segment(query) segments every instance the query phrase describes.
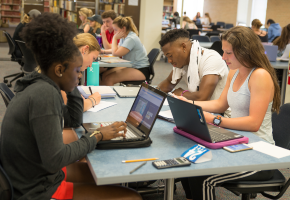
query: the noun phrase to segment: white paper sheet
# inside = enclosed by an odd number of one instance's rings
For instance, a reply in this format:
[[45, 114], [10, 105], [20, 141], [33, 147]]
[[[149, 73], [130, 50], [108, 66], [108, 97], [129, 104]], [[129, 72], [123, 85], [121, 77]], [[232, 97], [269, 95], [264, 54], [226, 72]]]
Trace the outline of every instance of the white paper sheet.
[[[103, 94], [116, 94], [112, 88], [108, 86], [90, 86], [92, 90], [92, 93], [98, 92], [102, 95]], [[91, 94], [89, 88], [89, 86], [82, 86], [82, 88], [86, 94]]]
[[247, 144], [252, 147], [253, 147], [253, 149], [262, 153], [272, 156], [276, 158], [282, 158], [288, 156], [290, 156], [290, 151], [286, 149], [270, 144], [262, 141], [258, 142]]
[[95, 107], [88, 110], [90, 112], [97, 112], [103, 109], [116, 105], [118, 103], [112, 102], [100, 101], [100, 102], [99, 104], [94, 106]]
[[163, 105], [167, 105], [165, 106], [169, 105], [167, 98], [166, 98], [163, 104]]
[[161, 111], [159, 112], [159, 116], [161, 116], [167, 119], [172, 119], [173, 121], [173, 116], [171, 110], [166, 110], [168, 111]]

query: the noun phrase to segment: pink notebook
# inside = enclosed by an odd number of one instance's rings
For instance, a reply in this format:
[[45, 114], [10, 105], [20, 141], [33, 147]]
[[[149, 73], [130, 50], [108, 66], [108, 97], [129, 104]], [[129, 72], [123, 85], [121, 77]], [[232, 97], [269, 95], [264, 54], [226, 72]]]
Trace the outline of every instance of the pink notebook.
[[221, 148], [225, 146], [228, 146], [243, 143], [248, 143], [249, 139], [250, 138], [244, 137], [235, 139], [222, 142], [215, 143], [211, 143], [203, 140], [188, 133], [181, 130], [176, 127], [173, 128], [173, 129], [175, 133], [179, 134], [192, 140], [211, 149], [217, 149]]

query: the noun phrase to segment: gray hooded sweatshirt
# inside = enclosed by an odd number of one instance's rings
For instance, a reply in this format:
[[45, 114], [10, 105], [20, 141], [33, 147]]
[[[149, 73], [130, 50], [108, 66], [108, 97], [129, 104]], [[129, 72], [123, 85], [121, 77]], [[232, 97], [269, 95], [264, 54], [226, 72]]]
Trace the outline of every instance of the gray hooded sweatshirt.
[[66, 145], [63, 144], [62, 131], [64, 125], [72, 127], [78, 127], [82, 123], [83, 107], [83, 100], [78, 90], [76, 89], [67, 95], [68, 100], [67, 105], [64, 105], [60, 90], [56, 84], [51, 79], [44, 75], [34, 72], [16, 82], [15, 90], [16, 94], [8, 106], [1, 126], [0, 149], [1, 147], [0, 157], [2, 164], [12, 183], [14, 190], [14, 199], [25, 200], [23, 199], [38, 200], [49, 200], [56, 190], [64, 178], [64, 174], [61, 169], [83, 157], [94, 149], [97, 142], [95, 137], [89, 137], [89, 134], [84, 135], [77, 141]]

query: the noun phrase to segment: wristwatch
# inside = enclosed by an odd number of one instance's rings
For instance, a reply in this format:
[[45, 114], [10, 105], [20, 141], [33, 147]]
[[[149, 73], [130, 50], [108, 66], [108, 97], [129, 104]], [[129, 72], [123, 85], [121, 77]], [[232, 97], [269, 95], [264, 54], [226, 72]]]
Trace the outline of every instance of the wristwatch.
[[221, 116], [220, 115], [216, 116], [213, 120], [213, 123], [214, 125], [219, 126], [222, 120], [221, 121]]

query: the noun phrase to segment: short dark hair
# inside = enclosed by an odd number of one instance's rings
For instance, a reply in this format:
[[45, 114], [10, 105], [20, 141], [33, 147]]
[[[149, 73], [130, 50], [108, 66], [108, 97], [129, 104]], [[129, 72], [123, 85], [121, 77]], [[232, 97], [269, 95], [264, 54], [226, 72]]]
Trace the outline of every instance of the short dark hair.
[[75, 56], [80, 55], [80, 53], [73, 41], [73, 37], [77, 34], [77, 30], [76, 26], [73, 22], [69, 22], [58, 14], [45, 12], [34, 19], [24, 27], [22, 32], [20, 33], [22, 38], [26, 44], [27, 47], [31, 49], [34, 54], [37, 61], [42, 71], [47, 72], [48, 70], [53, 64], [58, 63], [62, 64], [66, 69], [69, 64], [69, 62], [74, 60]]
[[162, 47], [168, 43], [173, 42], [180, 38], [188, 38], [189, 40], [189, 32], [183, 29], [176, 29], [169, 31], [163, 36], [159, 42], [159, 43], [161, 46]]
[[103, 18], [101, 19], [110, 18], [113, 20], [117, 17], [117, 15], [114, 11], [110, 10], [111, 11], [106, 11], [102, 13], [101, 17]]
[[267, 24], [271, 23], [269, 24], [272, 24], [276, 22], [272, 19], [268, 19]]
[[179, 13], [178, 12], [174, 12], [174, 14], [172, 15], [179, 17]]

